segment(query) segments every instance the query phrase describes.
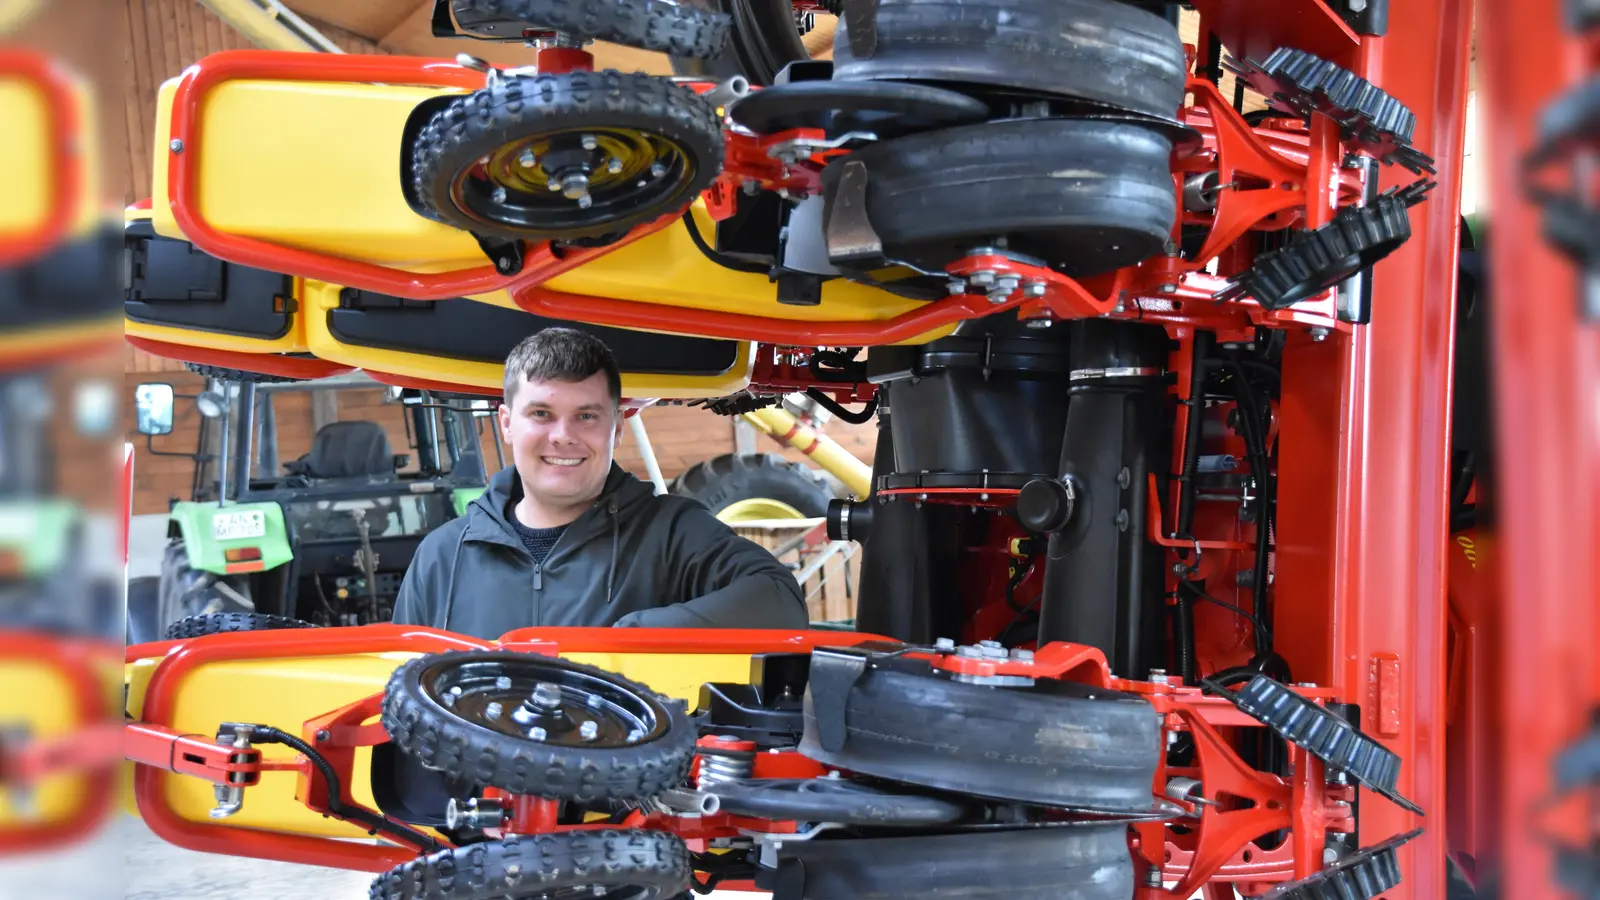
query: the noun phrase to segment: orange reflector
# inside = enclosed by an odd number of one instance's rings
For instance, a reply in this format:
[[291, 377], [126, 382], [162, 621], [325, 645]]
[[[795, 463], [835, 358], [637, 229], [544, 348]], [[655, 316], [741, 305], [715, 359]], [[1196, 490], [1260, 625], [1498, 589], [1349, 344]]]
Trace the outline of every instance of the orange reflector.
[[234, 548], [225, 550], [225, 561], [230, 562], [238, 562], [250, 560], [257, 560], [261, 559], [262, 555], [261, 549], [257, 547], [246, 547], [242, 548]]
[[226, 574], [265, 571], [265, 565], [263, 561], [248, 561], [250, 562], [231, 563], [225, 565], [224, 570]]

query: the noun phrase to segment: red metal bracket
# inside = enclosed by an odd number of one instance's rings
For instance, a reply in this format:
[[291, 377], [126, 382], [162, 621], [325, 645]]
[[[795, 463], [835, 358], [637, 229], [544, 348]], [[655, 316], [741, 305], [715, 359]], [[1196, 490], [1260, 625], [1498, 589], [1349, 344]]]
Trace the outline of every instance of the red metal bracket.
[[[1187, 900], [1197, 889], [1255, 838], [1273, 831], [1290, 828], [1293, 791], [1281, 778], [1256, 771], [1244, 765], [1222, 735], [1199, 715], [1187, 710], [1179, 712], [1193, 737], [1200, 768], [1205, 798], [1213, 802], [1202, 805], [1198, 835], [1188, 872], [1175, 888], [1165, 893], [1175, 900]], [[1253, 801], [1255, 805], [1246, 809], [1225, 809], [1231, 798]], [[1320, 865], [1320, 845], [1317, 860]]]
[[0, 51], [0, 80], [16, 79], [30, 84], [43, 94], [48, 117], [48, 179], [45, 190], [47, 213], [36, 230], [19, 235], [0, 235], [0, 267], [15, 266], [47, 253], [65, 238], [81, 206], [84, 187], [83, 157], [84, 147], [79, 134], [80, 107], [66, 72], [46, 55], [31, 51], [7, 48]]
[[866, 402], [875, 395], [877, 387], [869, 382], [833, 382], [817, 380], [811, 367], [799, 364], [794, 356], [810, 354], [809, 348], [782, 347], [764, 343], [756, 345], [748, 390], [754, 393], [783, 393], [803, 391], [813, 388], [831, 395], [840, 403]]
[[1010, 675], [1038, 678], [1052, 678], [1104, 687], [1110, 686], [1113, 681], [1104, 652], [1096, 647], [1064, 642], [1051, 642], [1034, 652], [1032, 659], [993, 659], [941, 654], [932, 657], [932, 667], [961, 674], [979, 676]]

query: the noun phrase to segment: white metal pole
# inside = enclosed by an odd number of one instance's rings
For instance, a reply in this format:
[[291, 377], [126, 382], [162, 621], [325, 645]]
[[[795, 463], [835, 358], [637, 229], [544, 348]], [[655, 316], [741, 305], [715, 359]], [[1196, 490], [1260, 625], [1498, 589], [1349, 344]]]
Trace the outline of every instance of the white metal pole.
[[632, 435], [638, 447], [650, 481], [653, 483], [656, 495], [663, 495], [667, 493], [667, 488], [661, 473], [649, 439], [640, 413], [628, 418]]

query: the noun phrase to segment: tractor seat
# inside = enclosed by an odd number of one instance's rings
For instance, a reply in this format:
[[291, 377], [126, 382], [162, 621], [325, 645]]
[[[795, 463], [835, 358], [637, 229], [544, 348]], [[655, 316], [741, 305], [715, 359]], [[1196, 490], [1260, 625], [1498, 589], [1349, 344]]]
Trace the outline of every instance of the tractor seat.
[[394, 477], [397, 463], [384, 429], [377, 423], [365, 421], [332, 422], [317, 430], [310, 453], [284, 466], [290, 473], [316, 479]]

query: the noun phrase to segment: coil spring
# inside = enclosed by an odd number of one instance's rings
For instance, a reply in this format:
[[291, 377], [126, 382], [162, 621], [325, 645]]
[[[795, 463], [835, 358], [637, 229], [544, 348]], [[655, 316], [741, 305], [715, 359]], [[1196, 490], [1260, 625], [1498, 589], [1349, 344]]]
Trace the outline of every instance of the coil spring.
[[753, 771], [753, 759], [750, 754], [733, 751], [702, 750], [699, 778], [699, 786], [703, 789], [711, 785], [722, 784], [749, 778]]

